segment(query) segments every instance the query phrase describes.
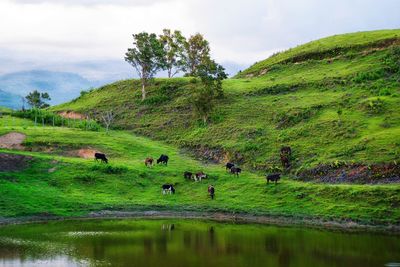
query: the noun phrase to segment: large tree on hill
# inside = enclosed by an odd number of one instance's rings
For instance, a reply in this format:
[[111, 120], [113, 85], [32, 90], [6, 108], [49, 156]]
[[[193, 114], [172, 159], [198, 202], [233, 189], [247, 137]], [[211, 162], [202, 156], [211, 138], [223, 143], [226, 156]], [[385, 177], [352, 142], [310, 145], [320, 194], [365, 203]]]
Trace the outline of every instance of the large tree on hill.
[[174, 76], [181, 71], [185, 71], [185, 59], [184, 55], [186, 39], [181, 33], [180, 31], [175, 31], [173, 32], [169, 29], [164, 29], [163, 34], [159, 36], [161, 42], [163, 46], [164, 54], [164, 69], [167, 70], [168, 76], [170, 78]]
[[40, 93], [39, 91], [35, 90], [31, 92], [25, 97], [28, 103], [31, 107], [38, 108], [46, 108], [50, 106], [46, 101], [52, 100], [51, 99], [48, 93]]
[[157, 37], [157, 35], [153, 33], [150, 34], [145, 32], [141, 32], [143, 33], [133, 34], [134, 41], [133, 44], [133, 48], [129, 48], [125, 56], [125, 60], [133, 66], [136, 70], [141, 80], [142, 86], [142, 100], [146, 99], [146, 87], [150, 81], [159, 70], [165, 68], [164, 55], [163, 45]]
[[213, 109], [215, 104], [215, 101], [223, 96], [222, 81], [227, 78], [224, 68], [213, 60], [207, 58], [198, 66], [195, 75], [199, 77], [201, 81], [202, 85], [196, 88], [193, 92], [192, 99], [195, 110], [198, 116], [202, 119], [204, 124], [206, 124], [208, 120], [209, 116]]
[[197, 33], [197, 34], [190, 37], [185, 44], [185, 63], [187, 72], [186, 75], [189, 76], [196, 76], [198, 67], [204, 61], [209, 60], [210, 56], [210, 50], [209, 43], [201, 34]]

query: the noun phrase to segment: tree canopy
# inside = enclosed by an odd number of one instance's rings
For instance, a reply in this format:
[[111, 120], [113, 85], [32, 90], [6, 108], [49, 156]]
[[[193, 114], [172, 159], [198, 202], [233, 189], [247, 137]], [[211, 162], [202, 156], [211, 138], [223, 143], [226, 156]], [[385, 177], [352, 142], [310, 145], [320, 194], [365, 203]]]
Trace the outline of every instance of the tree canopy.
[[31, 92], [25, 97], [28, 103], [31, 107], [38, 108], [46, 108], [50, 106], [47, 102], [48, 101], [52, 100], [47, 92], [41, 93], [37, 90], [35, 90]]

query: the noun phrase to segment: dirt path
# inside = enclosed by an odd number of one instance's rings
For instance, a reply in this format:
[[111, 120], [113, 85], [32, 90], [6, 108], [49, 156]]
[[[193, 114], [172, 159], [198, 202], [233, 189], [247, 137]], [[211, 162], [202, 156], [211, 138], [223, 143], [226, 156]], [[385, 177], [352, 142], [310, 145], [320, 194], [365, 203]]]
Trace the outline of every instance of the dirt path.
[[86, 116], [82, 114], [70, 111], [64, 111], [59, 113], [57, 113], [61, 116], [68, 119], [87, 119], [87, 116]]
[[26, 139], [26, 135], [16, 132], [13, 132], [0, 136], [0, 148], [10, 149], [14, 149], [23, 150], [24, 147], [22, 145], [23, 141]]

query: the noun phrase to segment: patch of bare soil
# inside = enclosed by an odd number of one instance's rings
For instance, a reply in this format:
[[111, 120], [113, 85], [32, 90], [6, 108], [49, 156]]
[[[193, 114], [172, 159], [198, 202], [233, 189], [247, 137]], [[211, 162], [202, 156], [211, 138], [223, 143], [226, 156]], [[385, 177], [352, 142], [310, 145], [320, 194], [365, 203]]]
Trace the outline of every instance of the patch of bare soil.
[[400, 183], [400, 164], [391, 163], [367, 165], [354, 163], [355, 164], [341, 164], [337, 166], [336, 165], [322, 164], [312, 169], [304, 171], [299, 174], [299, 178], [304, 181], [314, 181], [326, 183], [345, 183], [368, 184]]
[[67, 152], [68, 156], [72, 156], [77, 157], [88, 159], [94, 159], [94, 154], [97, 153], [103, 153], [99, 151], [91, 148], [82, 148], [82, 149], [70, 151], [68, 153]]
[[32, 157], [21, 155], [10, 154], [4, 153], [0, 153], [0, 172], [4, 172], [21, 171], [30, 165], [29, 164], [29, 163], [32, 159]]
[[15, 132], [11, 132], [2, 136], [0, 136], [0, 148], [12, 149], [16, 149], [21, 150], [25, 148], [22, 145], [22, 144], [26, 137], [24, 134]]
[[57, 113], [61, 116], [68, 119], [87, 119], [87, 116], [86, 116], [82, 114], [71, 111], [64, 111], [59, 113]]

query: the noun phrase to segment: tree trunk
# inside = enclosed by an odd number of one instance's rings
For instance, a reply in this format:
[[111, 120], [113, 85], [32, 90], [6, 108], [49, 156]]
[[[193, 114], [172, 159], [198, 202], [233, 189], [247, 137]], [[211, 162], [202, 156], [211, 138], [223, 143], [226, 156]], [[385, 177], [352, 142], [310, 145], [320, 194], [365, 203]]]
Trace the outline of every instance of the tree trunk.
[[207, 123], [207, 115], [203, 115], [203, 122], [205, 126]]
[[142, 81], [142, 101], [145, 100], [146, 96], [145, 83], [146, 82]]

